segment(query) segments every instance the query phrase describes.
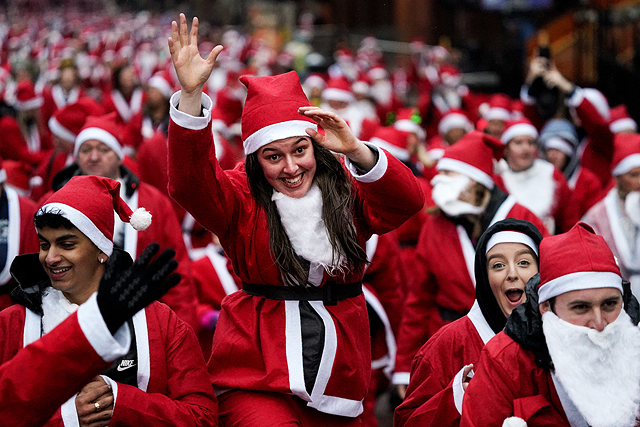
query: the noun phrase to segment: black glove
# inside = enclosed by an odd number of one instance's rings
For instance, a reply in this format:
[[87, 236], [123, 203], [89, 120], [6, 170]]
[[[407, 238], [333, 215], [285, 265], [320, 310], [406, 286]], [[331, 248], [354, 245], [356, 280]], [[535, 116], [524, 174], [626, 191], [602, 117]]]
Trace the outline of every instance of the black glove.
[[180, 275], [176, 273], [169, 275], [179, 265], [174, 258], [175, 250], [167, 249], [152, 262], [149, 262], [158, 251], [160, 246], [156, 243], [151, 243], [142, 253], [130, 267], [124, 269], [121, 260], [127, 254], [119, 251], [114, 251], [107, 261], [106, 268], [98, 289], [97, 303], [102, 316], [111, 333], [114, 334], [126, 320], [145, 307], [162, 296], [180, 281]]

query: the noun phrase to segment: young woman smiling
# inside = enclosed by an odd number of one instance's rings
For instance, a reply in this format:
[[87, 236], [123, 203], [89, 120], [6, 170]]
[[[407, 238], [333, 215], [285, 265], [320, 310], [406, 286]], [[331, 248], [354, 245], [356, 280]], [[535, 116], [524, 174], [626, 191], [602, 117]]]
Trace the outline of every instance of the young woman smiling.
[[[198, 21], [195, 17], [189, 34], [185, 16], [180, 14], [180, 23], [173, 22], [169, 47], [182, 90], [171, 97], [171, 123], [169, 129], [169, 193], [202, 224], [216, 234], [243, 283], [243, 289], [224, 298], [209, 363], [209, 374], [219, 399], [221, 423], [227, 426], [279, 425], [358, 425], [370, 375], [371, 358], [366, 309], [361, 282], [366, 260], [365, 241], [373, 234], [381, 234], [396, 228], [422, 208], [424, 200], [420, 186], [409, 169], [392, 156], [358, 140], [341, 117], [309, 105], [296, 72], [266, 77], [240, 77], [248, 90], [242, 116], [242, 138], [247, 161], [233, 170], [224, 171], [216, 161], [210, 125], [212, 100], [201, 92], [222, 47], [214, 48], [206, 60], [199, 55], [197, 43]], [[344, 165], [334, 154], [343, 155]]]

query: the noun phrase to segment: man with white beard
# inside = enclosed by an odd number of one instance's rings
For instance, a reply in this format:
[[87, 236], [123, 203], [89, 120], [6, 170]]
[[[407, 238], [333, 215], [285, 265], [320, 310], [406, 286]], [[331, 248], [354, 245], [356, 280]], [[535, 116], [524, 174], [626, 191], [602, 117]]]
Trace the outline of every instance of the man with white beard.
[[543, 239], [540, 248], [540, 275], [531, 279], [527, 285], [527, 302], [516, 308], [507, 322], [506, 329], [489, 342], [483, 351], [474, 376], [465, 393], [461, 426], [489, 426], [518, 427], [525, 426], [622, 427], [639, 425], [640, 393], [640, 331], [638, 327], [638, 302], [631, 294], [628, 283], [623, 281], [614, 257], [603, 238], [585, 223], [579, 223], [566, 233]]

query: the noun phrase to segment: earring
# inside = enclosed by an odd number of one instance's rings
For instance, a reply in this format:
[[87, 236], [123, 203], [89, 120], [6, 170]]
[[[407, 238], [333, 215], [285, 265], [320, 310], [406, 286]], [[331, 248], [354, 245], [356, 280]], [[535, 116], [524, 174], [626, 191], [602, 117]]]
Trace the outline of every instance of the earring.
[[103, 263], [107, 260], [104, 258], [100, 258], [99, 261], [101, 264], [105, 264]]

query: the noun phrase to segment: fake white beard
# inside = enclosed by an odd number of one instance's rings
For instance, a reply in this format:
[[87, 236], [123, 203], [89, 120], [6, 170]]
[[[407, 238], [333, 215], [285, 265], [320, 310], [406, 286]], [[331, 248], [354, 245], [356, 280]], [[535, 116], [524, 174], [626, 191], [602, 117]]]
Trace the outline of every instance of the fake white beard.
[[550, 355], [555, 367], [555, 374], [575, 406], [591, 427], [610, 427], [635, 426], [640, 407], [640, 329], [632, 324], [626, 312], [623, 309], [617, 319], [605, 327], [602, 332], [586, 327], [574, 325], [559, 318], [552, 312], [548, 312], [543, 315], [543, 329]]
[[626, 196], [624, 205], [625, 211], [631, 221], [635, 226], [640, 227], [640, 192], [635, 191], [631, 192]]
[[43, 332], [45, 334], [51, 331], [69, 316], [77, 310], [79, 306], [76, 304], [69, 302], [61, 291], [49, 286], [44, 292], [42, 299], [42, 308], [44, 313], [42, 318]]
[[501, 174], [505, 185], [509, 193], [515, 197], [519, 204], [527, 208], [544, 221], [548, 218], [552, 218], [551, 214], [554, 203], [555, 190], [557, 185], [553, 178], [554, 168], [549, 162], [536, 159], [531, 167], [524, 171], [518, 172], [514, 172], [508, 169]]
[[437, 175], [431, 180], [432, 190], [432, 199], [441, 210], [448, 215], [454, 217], [466, 214], [479, 214], [483, 212], [484, 208], [459, 200], [458, 197], [467, 189], [472, 185], [471, 179], [464, 175], [446, 176], [448, 175]]
[[274, 190], [272, 199], [275, 203], [279, 213], [281, 222], [285, 229], [293, 248], [298, 255], [309, 261], [321, 264], [330, 274], [341, 269], [344, 259], [343, 254], [336, 254], [335, 260], [325, 224], [322, 218], [322, 210], [323, 204], [322, 195], [318, 186], [314, 182], [305, 195], [299, 198], [292, 198]]

